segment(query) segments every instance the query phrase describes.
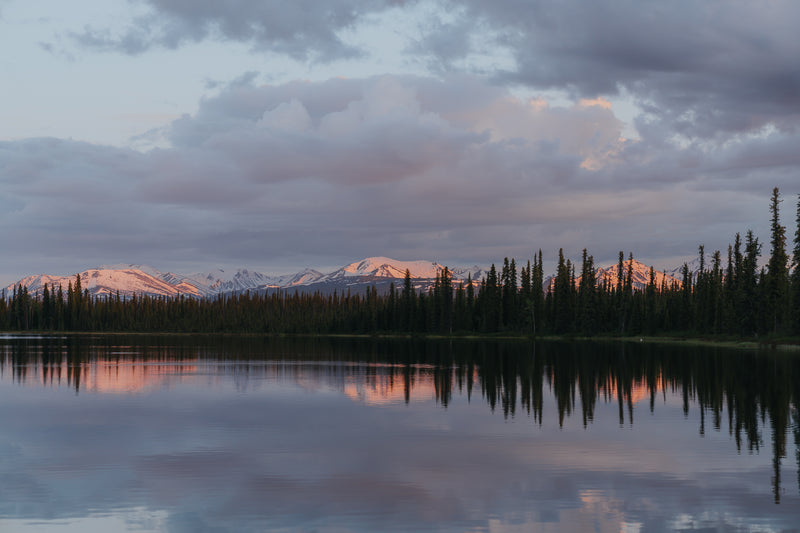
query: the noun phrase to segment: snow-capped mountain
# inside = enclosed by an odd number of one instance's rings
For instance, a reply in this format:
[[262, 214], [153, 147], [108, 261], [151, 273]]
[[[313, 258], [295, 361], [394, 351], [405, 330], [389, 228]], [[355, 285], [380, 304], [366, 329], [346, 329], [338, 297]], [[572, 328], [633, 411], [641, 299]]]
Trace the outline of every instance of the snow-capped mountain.
[[[143, 295], [173, 297], [181, 295], [196, 297], [213, 297], [220, 294], [242, 293], [247, 291], [264, 292], [279, 290], [295, 290], [329, 292], [336, 290], [353, 290], [357, 292], [373, 285], [385, 291], [393, 281], [399, 289], [407, 268], [416, 288], [425, 288], [432, 283], [445, 267], [435, 262], [423, 261], [398, 261], [384, 257], [372, 257], [345, 266], [327, 274], [308, 268], [296, 273], [277, 276], [269, 275], [245, 269], [234, 271], [216, 270], [192, 274], [182, 274], [160, 271], [147, 265], [129, 264], [107, 265], [80, 273], [82, 290], [88, 290], [91, 295], [115, 295], [118, 291], [121, 296]], [[6, 295], [10, 296], [16, 286], [25, 286], [32, 295], [40, 296], [46, 283], [51, 290], [57, 290], [60, 285], [65, 293], [70, 283], [74, 285], [76, 276], [54, 276], [42, 274], [27, 277], [6, 288]], [[454, 282], [466, 280], [468, 275], [478, 282], [485, 274], [485, 269], [474, 266], [467, 268], [455, 268], [451, 270]]]
[[[692, 282], [696, 283], [698, 279], [700, 271], [700, 262], [699, 258], [696, 258], [686, 263], [691, 274]], [[682, 280], [683, 276], [683, 265], [667, 272], [667, 273], [678, 280]], [[704, 267], [706, 271], [710, 270], [713, 265], [708, 262], [708, 258], [706, 258], [706, 263]], [[723, 264], [722, 267], [725, 268], [727, 264]]]
[[[634, 259], [631, 266], [631, 272], [632, 284], [635, 289], [641, 290], [646, 288], [650, 281], [650, 266]], [[619, 270], [618, 263], [605, 267], [600, 267], [596, 268], [596, 280], [598, 286], [602, 286], [606, 280], [609, 287], [616, 287]], [[674, 284], [681, 285], [681, 280], [673, 276], [670, 272], [665, 273], [661, 271], [654, 269], [654, 279], [656, 287], [660, 289], [663, 286], [670, 287]], [[545, 289], [552, 288], [556, 277], [552, 275], [545, 278], [543, 285]], [[624, 279], [628, 271], [630, 260], [624, 260], [623, 265], [622, 274]], [[580, 284], [581, 276], [576, 276], [575, 282], [576, 286]]]
[[[421, 261], [399, 261], [384, 257], [371, 257], [358, 262], [352, 263], [324, 276], [318, 280], [327, 282], [351, 278], [371, 278], [404, 279], [407, 269], [411, 278], [415, 280], [435, 280], [446, 267], [437, 262]], [[485, 270], [477, 266], [467, 268], [449, 268], [454, 281], [467, 280], [467, 273], [476, 281], [485, 275]]]
[[326, 276], [318, 271], [308, 268], [307, 268], [297, 273], [278, 277], [268, 285], [277, 288], [288, 288], [298, 286], [304, 286], [313, 284], [318, 282]]
[[[114, 295], [118, 292], [123, 297], [142, 295], [173, 297], [182, 295], [192, 297], [214, 297], [221, 294], [235, 294], [250, 291], [256, 293], [268, 293], [276, 291], [296, 291], [329, 293], [335, 291], [363, 292], [374, 285], [381, 292], [388, 291], [391, 284], [400, 290], [407, 269], [417, 290], [424, 290], [430, 287], [445, 267], [437, 262], [425, 261], [399, 261], [384, 257], [371, 257], [347, 265], [327, 274], [311, 269], [305, 269], [297, 273], [275, 276], [244, 269], [234, 271], [214, 270], [202, 273], [186, 274], [159, 271], [149, 266], [132, 264], [110, 265], [80, 272], [81, 287], [92, 295]], [[60, 286], [65, 293], [70, 283], [74, 285], [76, 276], [54, 276], [42, 274], [26, 277], [5, 289], [8, 298], [16, 286], [25, 286], [32, 295], [40, 296], [46, 283], [53, 292]], [[478, 266], [468, 267], [455, 267], [451, 269], [453, 283], [466, 282], [468, 276], [478, 284], [486, 276], [487, 270]], [[650, 267], [634, 259], [632, 266], [633, 286], [642, 290], [649, 283]], [[616, 285], [618, 264], [596, 269], [598, 286], [606, 279], [611, 287]], [[680, 279], [660, 271], [654, 271], [656, 286], [680, 284]], [[545, 279], [545, 288], [550, 287], [553, 281], [552, 276]], [[623, 264], [623, 276], [627, 274], [629, 260]]]
[[279, 282], [279, 279], [258, 272], [242, 269], [235, 271], [226, 271], [222, 269], [218, 269], [203, 273], [185, 274], [178, 274], [170, 272], [162, 272], [152, 267], [144, 265], [119, 264], [100, 267], [110, 269], [134, 269], [139, 270], [153, 277], [172, 285], [186, 284], [192, 286], [199, 296], [212, 296], [217, 294], [258, 288]]
[[[228, 278], [224, 277], [218, 278], [212, 283], [204, 287], [208, 295], [253, 289], [268, 285], [274, 282], [274, 278], [264, 274], [246, 269], [240, 269], [235, 272], [232, 277]], [[207, 280], [211, 277], [211, 272], [205, 275], [204, 279]], [[186, 279], [190, 283], [196, 279], [191, 277]]]
[[[651, 267], [635, 259], [634, 259], [631, 266], [632, 282], [634, 288], [643, 289], [650, 283], [650, 271]], [[605, 268], [597, 268], [596, 275], [598, 285], [602, 284], [604, 280], [608, 281], [609, 286], [616, 286], [619, 273], [619, 265], [615, 264]], [[654, 279], [657, 289], [663, 286], [670, 287], [673, 283], [681, 284], [680, 280], [669, 274], [654, 269]], [[623, 280], [627, 273], [631, 260], [625, 260], [623, 263]]]
[[[174, 283], [169, 283], [142, 270], [133, 268], [113, 269], [100, 268], [87, 270], [80, 273], [81, 290], [88, 290], [91, 295], [114, 295], [118, 293], [124, 297], [129, 297], [135, 294], [174, 297], [182, 295], [197, 297], [202, 295], [195, 286], [181, 281]], [[26, 277], [5, 289], [7, 297], [12, 294], [15, 286], [26, 286], [30, 295], [39, 296], [43, 293], [45, 283], [50, 291], [57, 292], [60, 287], [65, 295], [70, 285], [74, 286], [77, 281], [75, 276], [54, 276], [42, 274]]]

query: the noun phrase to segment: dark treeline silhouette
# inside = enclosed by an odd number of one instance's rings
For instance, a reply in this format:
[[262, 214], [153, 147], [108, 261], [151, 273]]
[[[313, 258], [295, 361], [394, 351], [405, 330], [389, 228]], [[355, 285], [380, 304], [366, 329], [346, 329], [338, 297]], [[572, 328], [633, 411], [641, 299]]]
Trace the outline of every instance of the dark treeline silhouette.
[[[268, 377], [306, 382], [309, 375], [335, 388], [353, 384], [409, 401], [418, 393], [430, 394], [445, 408], [458, 396], [483, 399], [490, 409], [507, 417], [526, 418], [537, 424], [556, 419], [561, 426], [571, 417], [577, 417], [585, 427], [595, 423], [599, 404], [616, 404], [619, 426], [635, 425], [635, 414], [660, 409], [667, 396], [681, 398], [685, 415], [699, 416], [698, 433], [701, 437], [710, 432], [727, 432], [740, 453], [758, 453], [770, 443], [773, 457], [773, 489], [776, 503], [781, 497], [781, 465], [787, 456], [787, 439], [793, 438], [800, 454], [800, 357], [775, 351], [757, 352], [705, 347], [681, 347], [633, 342], [552, 342], [331, 338], [266, 338], [233, 336], [198, 339], [187, 337], [66, 336], [38, 338], [19, 338], [0, 341], [5, 354], [0, 356], [0, 377], [23, 384], [72, 387], [78, 392], [103, 378], [107, 381], [124, 380], [126, 368], [146, 387], [148, 378], [161, 379], [170, 372], [179, 375], [210, 372], [203, 365], [213, 366], [213, 373], [232, 377], [241, 387]], [[798, 487], [800, 491], [800, 459], [798, 455]]]
[[404, 333], [437, 334], [492, 333], [580, 335], [632, 335], [649, 334], [800, 335], [800, 215], [800, 200], [797, 213], [798, 225], [791, 257], [787, 250], [786, 231], [779, 218], [780, 194], [776, 187], [770, 200], [771, 227], [770, 254], [765, 267], [759, 267], [762, 245], [752, 231], [736, 234], [724, 260], [720, 250], [708, 257], [703, 246], [699, 246], [699, 270], [694, 272], [684, 263], [680, 281], [656, 283], [657, 276], [651, 266], [648, 283], [643, 287], [633, 284], [633, 255], [620, 252], [616, 279], [598, 279], [593, 257], [584, 250], [580, 265], [570, 262], [560, 249], [555, 275], [550, 283], [545, 282], [541, 250], [520, 268], [515, 259], [504, 259], [500, 271], [493, 264], [484, 279], [455, 283], [448, 268], [443, 269], [429, 290], [417, 291], [408, 271], [401, 287], [391, 286], [387, 294], [379, 294], [374, 286], [363, 294], [286, 291], [272, 294], [239, 294], [206, 299], [135, 296], [91, 296], [81, 286], [79, 276], [66, 288], [45, 286], [41, 295], [31, 296], [26, 287], [15, 287], [12, 294], [0, 299], [0, 329], [11, 331], [177, 332], [297, 334]]

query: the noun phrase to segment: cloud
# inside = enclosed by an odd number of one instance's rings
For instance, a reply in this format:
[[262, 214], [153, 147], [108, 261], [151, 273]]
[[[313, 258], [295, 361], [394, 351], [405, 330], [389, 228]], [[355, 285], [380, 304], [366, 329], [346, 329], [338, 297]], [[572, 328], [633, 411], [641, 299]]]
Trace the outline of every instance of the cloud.
[[[329, 62], [340, 59], [358, 59], [381, 55], [380, 48], [363, 40], [358, 31], [379, 26], [382, 31], [405, 35], [404, 50], [413, 62], [420, 60], [434, 73], [479, 73], [490, 76], [500, 85], [516, 84], [537, 90], [560, 90], [574, 100], [610, 96], [632, 98], [642, 111], [676, 136], [724, 142], [731, 136], [750, 133], [769, 126], [784, 130], [797, 128], [800, 117], [800, 74], [795, 64], [800, 44], [794, 22], [800, 18], [800, 5], [790, 0], [776, 0], [763, 5], [742, 1], [712, 0], [708, 2], [681, 0], [666, 5], [653, 1], [605, 0], [563, 3], [466, 0], [462, 1], [334, 0], [323, 3], [307, 0], [288, 3], [233, 0], [200, 3], [181, 0], [139, 0], [140, 11], [122, 31], [89, 26], [71, 36], [86, 48], [137, 55], [158, 47], [170, 49], [208, 40], [245, 43], [256, 52], [269, 52], [305, 62]], [[393, 22], [392, 13], [409, 17], [418, 28], [418, 35]]]
[[88, 48], [137, 55], [156, 47], [171, 49], [209, 39], [248, 43], [254, 50], [280, 53], [297, 60], [327, 62], [336, 59], [357, 57], [365, 53], [342, 38], [341, 33], [354, 27], [371, 14], [383, 12], [395, 6], [411, 3], [400, 0], [333, 0], [322, 3], [314, 0], [299, 0], [288, 3], [271, 1], [243, 0], [230, 0], [198, 3], [179, 0], [140, 0], [148, 12], [135, 18], [125, 30], [118, 34], [103, 28], [86, 27], [83, 31], [72, 35], [76, 42]]
[[[485, 27], [496, 50], [504, 50], [514, 56], [515, 67], [497, 70], [498, 81], [520, 83], [534, 88], [566, 91], [576, 97], [594, 98], [599, 95], [629, 94], [649, 113], [674, 132], [692, 138], [718, 138], [756, 130], [770, 124], [780, 128], [796, 128], [799, 118], [800, 75], [794, 65], [800, 43], [793, 23], [800, 15], [800, 5], [789, 0], [756, 5], [748, 2], [674, 2], [667, 5], [656, 2], [630, 2], [623, 0], [602, 0], [598, 2], [561, 3], [541, 2], [447, 2], [464, 21], [470, 20], [478, 27]], [[436, 57], [443, 64], [453, 59], [437, 42], [462, 39], [458, 21], [448, 25], [429, 25], [425, 43], [413, 51]]]
[[[122, 31], [89, 26], [72, 37], [86, 48], [136, 55], [158, 47], [171, 49], [208, 40], [248, 44], [255, 53], [266, 52], [305, 62], [330, 62], [341, 59], [379, 59], [387, 51], [368, 39], [366, 28], [403, 37], [392, 45], [403, 49], [408, 59], [438, 74], [478, 74], [491, 77], [498, 86], [518, 85], [536, 91], [556, 91], [575, 101], [609, 97], [634, 101], [640, 113], [639, 121], [657, 125], [649, 133], [684, 142], [713, 142], [721, 145], [738, 136], [755, 134], [768, 127], [788, 131], [800, 126], [800, 73], [795, 65], [800, 43], [794, 23], [800, 16], [800, 5], [790, 0], [776, 0], [763, 5], [750, 2], [717, 0], [700, 3], [684, 0], [666, 4], [651, 1], [607, 0], [563, 3], [466, 0], [401, 1], [337, 0], [322, 3], [308, 0], [285, 3], [238, 0], [199, 3], [180, 0], [138, 0], [140, 11]], [[392, 14], [401, 16], [404, 22], [396, 22]], [[416, 25], [416, 33], [405, 24]]]
[[798, 131], [773, 129], [719, 146], [674, 143], [656, 125], [643, 124], [641, 140], [622, 139], [623, 124], [606, 100], [590, 100], [560, 106], [539, 98], [524, 100], [480, 77], [457, 75], [441, 78], [394, 76], [257, 86], [250, 77], [202, 100], [196, 113], [178, 118], [160, 133], [170, 145], [146, 153], [53, 138], [0, 142], [0, 220], [4, 226], [0, 246], [10, 251], [6, 268], [24, 275], [40, 271], [68, 274], [96, 265], [120, 262], [149, 263], [159, 268], [186, 271], [247, 266], [272, 273], [346, 263], [365, 256], [385, 255], [403, 259], [433, 259], [453, 265], [498, 262], [505, 256], [524, 259], [540, 248], [553, 257], [560, 247], [573, 258], [586, 246], [599, 263], [615, 261], [618, 250], [631, 251], [661, 268], [674, 267], [704, 243], [708, 250], [724, 249], [738, 230], [767, 235], [768, 194], [775, 185], [791, 196], [796, 183]]

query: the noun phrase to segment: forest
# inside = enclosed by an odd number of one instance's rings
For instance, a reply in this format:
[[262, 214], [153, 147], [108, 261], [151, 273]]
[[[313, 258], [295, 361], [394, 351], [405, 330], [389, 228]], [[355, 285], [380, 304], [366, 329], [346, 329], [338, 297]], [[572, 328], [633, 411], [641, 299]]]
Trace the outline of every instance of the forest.
[[719, 250], [707, 255], [703, 245], [698, 247], [699, 269], [694, 272], [684, 263], [679, 282], [658, 284], [651, 266], [648, 284], [643, 288], [633, 286], [633, 255], [620, 252], [616, 279], [598, 282], [593, 257], [584, 249], [580, 264], [574, 263], [559, 250], [556, 272], [550, 283], [545, 283], [541, 249], [521, 267], [514, 259], [505, 258], [498, 269], [493, 263], [485, 279], [454, 283], [450, 271], [445, 267], [429, 290], [417, 291], [408, 272], [401, 286], [391, 286], [387, 294], [379, 294], [374, 286], [364, 294], [336, 293], [328, 294], [288, 291], [272, 294], [238, 294], [206, 299], [139, 296], [92, 296], [81, 287], [79, 275], [68, 287], [45, 287], [41, 296], [30, 295], [26, 287], [15, 287], [12, 294], [0, 299], [0, 331], [243, 333], [280, 334], [413, 334], [446, 335], [494, 334], [537, 336], [719, 335], [740, 338], [800, 336], [800, 195], [797, 206], [797, 225], [791, 255], [787, 249], [786, 227], [780, 224], [780, 191], [775, 187], [770, 198], [770, 250], [765, 262], [761, 260], [762, 244], [750, 229], [743, 236], [736, 234], [725, 258]]

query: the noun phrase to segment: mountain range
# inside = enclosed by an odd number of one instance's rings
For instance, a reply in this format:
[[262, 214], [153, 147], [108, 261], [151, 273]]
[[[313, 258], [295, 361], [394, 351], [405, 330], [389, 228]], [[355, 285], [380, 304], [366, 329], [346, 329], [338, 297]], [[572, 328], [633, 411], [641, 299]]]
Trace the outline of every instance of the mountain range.
[[[147, 265], [125, 264], [107, 265], [80, 272], [81, 287], [92, 295], [119, 295], [126, 298], [135, 295], [173, 297], [182, 296], [202, 298], [239, 294], [246, 292], [267, 294], [280, 291], [319, 292], [325, 294], [335, 292], [361, 293], [374, 285], [379, 292], [386, 293], [393, 282], [399, 291], [407, 269], [416, 290], [424, 290], [431, 287], [445, 266], [431, 261], [400, 261], [384, 257], [371, 257], [347, 265], [327, 274], [308, 268], [292, 274], [274, 276], [246, 269], [227, 271], [219, 269], [203, 273], [183, 274], [160, 271]], [[65, 292], [69, 285], [75, 283], [76, 276], [57, 276], [40, 274], [26, 277], [5, 288], [6, 296], [10, 296], [16, 286], [25, 286], [31, 295], [41, 295], [46, 283], [50, 290], [58, 291], [59, 285]], [[478, 266], [450, 268], [455, 286], [470, 277], [477, 283], [487, 275], [488, 269]], [[648, 284], [650, 267], [633, 259], [632, 271], [634, 287], [643, 288]], [[679, 268], [669, 272], [654, 271], [657, 286], [679, 283]], [[607, 278], [612, 285], [616, 284], [618, 264], [596, 270], [598, 285]], [[550, 287], [553, 277], [544, 279], [544, 287]], [[624, 262], [625, 272], [629, 261]]]
[[[388, 291], [391, 282], [399, 289], [402, 284], [407, 268], [416, 290], [423, 290], [434, 283], [436, 278], [445, 267], [436, 262], [424, 261], [399, 261], [384, 257], [371, 257], [347, 265], [327, 274], [308, 268], [292, 274], [274, 276], [246, 269], [240, 269], [234, 272], [220, 269], [202, 273], [186, 274], [163, 272], [146, 265], [126, 264], [107, 265], [80, 272], [81, 287], [92, 295], [114, 295], [118, 293], [123, 297], [138, 295], [173, 297], [182, 295], [192, 297], [214, 297], [219, 295], [238, 294], [248, 291], [252, 293], [268, 293], [288, 290], [292, 291], [329, 293], [334, 291], [359, 293], [374, 285], [380, 291]], [[77, 275], [63, 276], [40, 274], [26, 277], [5, 288], [6, 296], [12, 294], [15, 287], [24, 286], [31, 295], [41, 295], [46, 283], [50, 290], [58, 290], [59, 285], [65, 293], [69, 285], [75, 283]], [[468, 276], [477, 281], [487, 275], [487, 270], [478, 266], [450, 269], [454, 282], [466, 281]]]

